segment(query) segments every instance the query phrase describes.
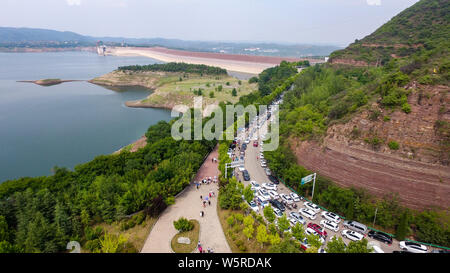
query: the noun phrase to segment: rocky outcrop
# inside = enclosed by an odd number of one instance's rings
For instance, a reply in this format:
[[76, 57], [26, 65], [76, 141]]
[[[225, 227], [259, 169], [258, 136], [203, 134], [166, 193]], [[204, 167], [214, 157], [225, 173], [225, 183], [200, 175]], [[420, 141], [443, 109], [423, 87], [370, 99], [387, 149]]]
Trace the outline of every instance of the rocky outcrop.
[[[436, 130], [436, 121], [450, 122], [450, 97], [448, 87], [444, 86], [425, 87], [416, 85], [409, 97], [408, 102], [411, 106], [412, 112], [407, 114], [399, 110], [390, 110], [380, 109], [376, 102], [371, 107], [355, 115], [350, 121], [329, 126], [327, 133], [322, 143], [312, 142], [301, 142], [292, 138], [290, 143], [297, 157], [298, 163], [331, 179], [343, 187], [363, 187], [379, 197], [392, 193], [398, 193], [402, 203], [411, 208], [422, 209], [428, 206], [435, 206], [445, 208], [450, 207], [450, 170], [449, 161], [450, 153], [448, 146], [442, 145], [442, 136]], [[398, 150], [392, 149], [387, 144], [393, 140], [400, 145]], [[375, 145], [370, 141], [374, 138], [381, 140], [379, 144]]]

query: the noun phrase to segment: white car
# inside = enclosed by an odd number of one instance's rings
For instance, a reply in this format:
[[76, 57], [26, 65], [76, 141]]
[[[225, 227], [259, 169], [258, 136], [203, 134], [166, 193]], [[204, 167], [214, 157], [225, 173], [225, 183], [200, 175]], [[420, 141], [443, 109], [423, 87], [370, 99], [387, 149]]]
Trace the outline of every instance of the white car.
[[322, 217], [326, 219], [327, 220], [334, 222], [337, 224], [341, 221], [340, 217], [337, 215], [331, 212], [327, 212], [325, 211], [321, 213]]
[[257, 190], [261, 189], [260, 185], [255, 181], [250, 181], [251, 187], [253, 189]]
[[316, 218], [316, 213], [315, 215], [314, 211], [308, 209], [302, 208], [300, 210], [299, 208], [299, 213], [306, 217], [307, 218], [312, 219], [310, 220], [315, 220]]
[[353, 241], [359, 241], [363, 239], [364, 237], [364, 235], [360, 233], [346, 229], [342, 231], [342, 236], [349, 239]]
[[380, 248], [382, 247], [378, 246], [375, 242], [369, 242], [370, 247], [372, 247], [372, 252], [370, 253], [386, 253]]
[[291, 192], [290, 195], [290, 196], [293, 200], [295, 202], [299, 202], [301, 200], [299, 196], [295, 193]]
[[269, 176], [271, 175], [271, 172], [269, 168], [266, 168], [265, 171], [266, 175]]
[[278, 199], [279, 196], [277, 192], [272, 190], [268, 190], [268, 192], [272, 199]]
[[270, 196], [266, 195], [257, 194], [259, 195], [255, 196], [258, 198], [261, 203], [266, 202], [268, 202], [270, 200]]
[[266, 200], [270, 200], [270, 196], [267, 190], [263, 189], [259, 189], [261, 190], [258, 190], [259, 195], [265, 197]]
[[428, 250], [427, 246], [420, 244], [408, 241], [401, 241], [400, 243], [399, 241], [399, 245], [402, 250], [407, 251], [413, 253], [427, 253]]
[[314, 235], [319, 237], [322, 244], [325, 242], [324, 238], [317, 233], [316, 231], [310, 228], [307, 228], [305, 231], [306, 234], [309, 235]]
[[283, 214], [278, 208], [274, 208], [273, 206], [273, 210], [277, 218], [278, 217], [282, 217], [283, 215]]
[[339, 228], [338, 224], [334, 222], [327, 220], [321, 220], [320, 222], [320, 226], [321, 226], [327, 229], [331, 230], [335, 232], [338, 232]]
[[285, 201], [289, 204], [293, 203], [293, 199], [288, 195], [287, 194], [281, 193], [280, 196], [283, 201]]
[[268, 167], [267, 166], [265, 162], [261, 162], [261, 164], [260, 164], [262, 168]]
[[290, 224], [293, 228], [298, 222], [298, 220], [296, 218], [290, 217], [288, 219], [290, 223]]
[[310, 202], [304, 202], [304, 205], [306, 208], [311, 210], [315, 212], [313, 213], [317, 213], [320, 212], [320, 208], [316, 205]]
[[298, 222], [303, 225], [306, 225], [306, 221], [304, 219], [299, 213], [295, 212], [290, 212], [289, 214], [291, 218], [295, 218], [297, 221]]
[[253, 211], [258, 212], [259, 210], [259, 208], [257, 204], [253, 201], [252, 200], [249, 204], [250, 207]]
[[276, 191], [277, 189], [277, 185], [276, 185], [272, 183], [264, 183], [262, 184], [262, 188], [263, 188], [267, 190], [272, 190]]

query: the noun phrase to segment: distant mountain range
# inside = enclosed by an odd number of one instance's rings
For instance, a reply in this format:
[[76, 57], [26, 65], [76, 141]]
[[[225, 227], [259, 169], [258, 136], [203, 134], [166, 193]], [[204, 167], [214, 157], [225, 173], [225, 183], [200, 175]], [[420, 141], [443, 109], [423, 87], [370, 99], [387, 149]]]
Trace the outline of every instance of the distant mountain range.
[[194, 41], [188, 41], [176, 39], [152, 38], [135, 38], [113, 37], [98, 37], [86, 36], [68, 31], [59, 31], [44, 29], [24, 28], [0, 27], [0, 47], [6, 48], [19, 47], [29, 47], [33, 48], [46, 47], [65, 47], [88, 46], [95, 46], [99, 40], [108, 45], [120, 45], [125, 44], [131, 46], [161, 46], [176, 49], [195, 51], [217, 52], [233, 54], [241, 54], [252, 55], [292, 57], [315, 56], [327, 56], [332, 52], [342, 48], [332, 45], [316, 45], [298, 44], [286, 45], [274, 43], [228, 42]]

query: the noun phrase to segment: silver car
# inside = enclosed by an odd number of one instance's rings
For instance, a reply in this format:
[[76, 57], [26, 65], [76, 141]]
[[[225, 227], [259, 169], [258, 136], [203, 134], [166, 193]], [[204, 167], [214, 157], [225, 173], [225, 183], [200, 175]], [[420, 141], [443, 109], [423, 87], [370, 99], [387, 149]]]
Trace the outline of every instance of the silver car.
[[367, 232], [367, 226], [358, 222], [354, 221], [344, 221], [343, 226], [351, 230], [364, 234]]

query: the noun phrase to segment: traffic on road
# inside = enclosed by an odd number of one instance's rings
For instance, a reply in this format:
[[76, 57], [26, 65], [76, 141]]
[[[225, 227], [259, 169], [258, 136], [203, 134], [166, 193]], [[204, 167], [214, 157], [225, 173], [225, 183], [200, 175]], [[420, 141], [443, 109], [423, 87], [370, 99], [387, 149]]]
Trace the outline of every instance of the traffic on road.
[[424, 245], [406, 241], [396, 241], [388, 234], [371, 230], [364, 224], [353, 221], [344, 221], [335, 213], [322, 210], [319, 206], [306, 200], [278, 181], [267, 166], [267, 162], [264, 157], [264, 141], [268, 132], [268, 124], [274, 121], [273, 117], [282, 101], [282, 97], [271, 105], [266, 113], [262, 113], [250, 122], [248, 128], [242, 130], [233, 143], [234, 147], [230, 147], [230, 158], [233, 148], [240, 150], [239, 159], [244, 159], [244, 166], [235, 170], [236, 178], [246, 186], [250, 184], [254, 192], [254, 200], [249, 204], [251, 209], [263, 216], [263, 208], [270, 205], [278, 218], [285, 214], [293, 227], [298, 223], [302, 224], [305, 229], [306, 234], [313, 234], [319, 236], [323, 244], [319, 251], [323, 253], [327, 242], [334, 236], [341, 237], [346, 245], [351, 241], [359, 241], [366, 237], [374, 253], [381, 253], [404, 252], [421, 253], [430, 252], [431, 248]]

